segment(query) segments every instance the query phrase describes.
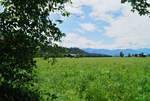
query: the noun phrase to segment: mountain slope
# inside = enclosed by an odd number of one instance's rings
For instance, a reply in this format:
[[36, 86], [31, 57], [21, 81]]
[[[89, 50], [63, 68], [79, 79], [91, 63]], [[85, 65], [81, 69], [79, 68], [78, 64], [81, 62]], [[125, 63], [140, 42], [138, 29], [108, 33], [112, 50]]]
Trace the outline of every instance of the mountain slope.
[[137, 49], [116, 49], [112, 50], [106, 49], [99, 49], [87, 48], [82, 50], [86, 51], [84, 52], [92, 53], [101, 54], [105, 54], [115, 56], [119, 56], [120, 52], [122, 52], [127, 56], [129, 54], [137, 54], [142, 53], [142, 52], [146, 55], [150, 54], [150, 49], [149, 48]]

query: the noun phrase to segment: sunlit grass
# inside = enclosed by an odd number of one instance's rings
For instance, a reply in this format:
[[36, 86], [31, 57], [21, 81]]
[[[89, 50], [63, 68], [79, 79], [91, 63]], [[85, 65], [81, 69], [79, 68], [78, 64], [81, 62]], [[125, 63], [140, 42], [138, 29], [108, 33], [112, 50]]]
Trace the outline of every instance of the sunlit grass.
[[42, 59], [36, 59], [38, 68], [36, 69], [38, 75], [37, 79], [37, 83], [36, 87], [40, 90], [41, 96], [41, 100], [56, 101], [150, 101], [150, 58], [61, 58], [56, 60], [58, 61], [53, 65]]

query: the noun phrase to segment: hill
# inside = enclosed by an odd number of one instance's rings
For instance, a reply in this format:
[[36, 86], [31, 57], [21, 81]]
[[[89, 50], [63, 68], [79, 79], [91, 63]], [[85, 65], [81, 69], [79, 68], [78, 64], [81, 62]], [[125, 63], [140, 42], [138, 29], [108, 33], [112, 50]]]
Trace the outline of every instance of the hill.
[[96, 53], [90, 53], [78, 48], [73, 47], [75, 48], [58, 47], [54, 47], [56, 48], [48, 47], [50, 48], [44, 49], [39, 50], [38, 55], [37, 53], [37, 57], [42, 57], [42, 56], [46, 57], [44, 56], [49, 57], [64, 57], [65, 54], [76, 54], [81, 57], [111, 57], [111, 55], [102, 54]]

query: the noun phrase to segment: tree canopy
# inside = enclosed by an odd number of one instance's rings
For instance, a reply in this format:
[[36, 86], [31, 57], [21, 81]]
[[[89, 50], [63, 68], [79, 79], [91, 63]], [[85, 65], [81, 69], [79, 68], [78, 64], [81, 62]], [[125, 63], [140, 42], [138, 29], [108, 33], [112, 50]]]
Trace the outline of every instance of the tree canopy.
[[65, 34], [60, 31], [55, 22], [54, 22], [50, 19], [49, 14], [53, 12], [59, 12], [64, 16], [68, 16], [68, 14], [65, 10], [64, 6], [66, 2], [69, 2], [69, 0], [1, 0], [0, 5], [4, 7], [4, 11], [0, 13], [0, 86], [3, 85], [8, 85], [12, 87], [18, 87], [22, 86], [25, 82], [32, 80], [33, 76], [33, 75], [32, 71], [35, 66], [34, 56], [38, 49], [41, 48], [48, 46], [54, 47], [55, 46], [52, 42], [59, 41], [63, 35]]
[[132, 11], [135, 12], [136, 10], [139, 14], [140, 15], [150, 15], [150, 1], [148, 0], [121, 0], [121, 3], [126, 3], [126, 2], [130, 3], [132, 7]]

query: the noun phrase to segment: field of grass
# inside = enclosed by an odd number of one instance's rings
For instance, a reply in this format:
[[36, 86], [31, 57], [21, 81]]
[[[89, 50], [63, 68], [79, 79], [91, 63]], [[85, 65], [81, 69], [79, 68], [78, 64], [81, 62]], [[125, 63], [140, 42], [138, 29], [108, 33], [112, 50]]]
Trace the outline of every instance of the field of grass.
[[61, 59], [57, 59], [57, 61], [53, 66], [45, 60], [41, 59], [37, 59], [37, 65], [38, 67], [36, 71], [37, 71], [38, 77], [36, 78], [37, 84], [34, 86], [39, 89], [41, 94], [41, 100], [44, 101], [150, 101], [150, 58], [63, 58]]

